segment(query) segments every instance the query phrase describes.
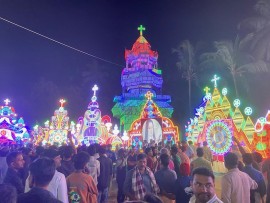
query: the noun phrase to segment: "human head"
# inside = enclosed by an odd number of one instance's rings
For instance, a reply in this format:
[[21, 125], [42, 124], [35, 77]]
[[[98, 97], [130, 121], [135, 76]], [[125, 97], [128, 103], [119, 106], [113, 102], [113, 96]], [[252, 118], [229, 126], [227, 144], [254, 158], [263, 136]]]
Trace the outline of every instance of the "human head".
[[245, 165], [251, 165], [253, 161], [253, 157], [251, 153], [246, 153], [242, 155], [243, 161]]
[[62, 155], [64, 159], [68, 159], [72, 158], [72, 157], [74, 153], [72, 146], [64, 146], [62, 150]]
[[143, 153], [141, 153], [137, 155], [137, 166], [139, 170], [142, 170], [146, 168], [147, 162], [147, 158], [146, 160], [147, 156], [147, 155]]
[[55, 163], [56, 168], [60, 167], [61, 165], [61, 161], [62, 159], [59, 152], [57, 150], [50, 148], [49, 149], [45, 149], [44, 152], [44, 157], [47, 157], [53, 159]]
[[156, 146], [152, 146], [154, 147], [151, 147], [153, 156], [157, 156], [158, 154], [158, 148]]
[[188, 146], [186, 145], [182, 145], [181, 147], [181, 151], [184, 152], [186, 152]]
[[16, 188], [9, 184], [0, 184], [0, 195], [1, 193], [0, 203], [16, 203], [17, 201], [17, 193]]
[[238, 163], [238, 159], [237, 155], [231, 152], [228, 152], [228, 153], [224, 155], [224, 159], [225, 167], [229, 170], [235, 168], [237, 168]]
[[149, 147], [148, 146], [145, 150], [145, 154], [148, 156], [153, 156], [153, 152], [151, 148]]
[[178, 152], [178, 147], [175, 145], [174, 144], [171, 148], [171, 153], [172, 155], [176, 155]]
[[203, 146], [207, 146], [207, 141], [204, 141], [203, 144]]
[[94, 156], [96, 152], [95, 147], [94, 145], [90, 145], [87, 149], [88, 152], [90, 156]]
[[111, 150], [112, 149], [112, 145], [110, 144], [107, 145], [107, 150]]
[[36, 160], [32, 163], [31, 163], [29, 167], [30, 173], [29, 179], [30, 181], [30, 186], [43, 187], [47, 187], [54, 175], [56, 170], [56, 166], [54, 160], [51, 159], [46, 157], [44, 157]]
[[263, 161], [263, 157], [262, 156], [259, 152], [256, 151], [252, 153], [253, 157], [253, 160], [257, 162], [257, 163], [261, 163]]
[[101, 155], [105, 155], [106, 154], [106, 150], [105, 147], [101, 146], [99, 149], [99, 153], [100, 157]]
[[169, 164], [170, 158], [168, 154], [161, 154], [160, 157], [160, 161], [163, 167], [167, 168]]
[[215, 194], [215, 187], [214, 180], [215, 178], [213, 174], [210, 170], [206, 168], [201, 167], [193, 170], [192, 174], [191, 185], [193, 192], [198, 202], [205, 203], [209, 201]]
[[42, 155], [43, 157], [44, 151], [45, 149], [41, 146], [37, 146], [36, 148], [36, 152], [37, 156], [41, 157]]
[[170, 153], [168, 149], [167, 148], [163, 148], [160, 150], [160, 154], [166, 154], [170, 155]]
[[187, 146], [187, 142], [185, 141], [181, 141], [182, 146]]
[[193, 145], [193, 143], [190, 139], [188, 142], [189, 145]]
[[199, 157], [203, 157], [204, 153], [203, 148], [199, 147], [196, 149], [197, 156]]
[[26, 147], [22, 147], [20, 151], [21, 151], [23, 155], [29, 155], [32, 150], [31, 149], [31, 148]]
[[11, 168], [16, 169], [14, 170], [18, 170], [24, 167], [24, 165], [25, 161], [24, 161], [22, 153], [17, 151], [12, 151], [14, 152], [10, 152], [7, 156], [6, 159], [7, 165]]
[[130, 151], [133, 155], [136, 151], [136, 147], [132, 145], [131, 147], [131, 151]]
[[86, 152], [80, 152], [74, 156], [74, 166], [76, 170], [80, 170], [84, 169], [86, 165], [89, 161], [90, 157], [88, 153]]
[[157, 195], [149, 193], [147, 193], [144, 197], [144, 201], [148, 203], [162, 203], [163, 202]]
[[119, 158], [123, 158], [126, 157], [126, 150], [122, 148], [121, 147], [118, 151], [118, 156]]

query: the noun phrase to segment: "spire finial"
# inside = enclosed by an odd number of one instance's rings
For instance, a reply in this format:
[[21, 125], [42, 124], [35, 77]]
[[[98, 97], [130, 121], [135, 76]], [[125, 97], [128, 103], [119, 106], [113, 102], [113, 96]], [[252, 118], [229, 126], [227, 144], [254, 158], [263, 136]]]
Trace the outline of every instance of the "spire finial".
[[147, 97], [147, 100], [151, 100], [153, 96], [153, 93], [149, 92], [151, 91], [146, 91], [148, 92], [144, 95]]
[[207, 95], [210, 90], [210, 89], [207, 85], [204, 89], [204, 90], [206, 94]]
[[214, 75], [214, 78], [210, 81], [213, 82], [214, 82], [214, 86], [216, 89], [217, 85], [217, 81], [221, 78], [216, 76], [218, 75]]
[[91, 102], [95, 102], [97, 100], [96, 93], [98, 89], [99, 89], [97, 85], [95, 84], [92, 89], [92, 90], [94, 93], [91, 100], [93, 101]]
[[145, 27], [144, 27], [141, 25], [137, 28], [140, 32], [140, 36], [144, 35], [143, 34], [143, 31], [145, 31]]
[[60, 107], [63, 107], [65, 102], [67, 101], [65, 99], [61, 99], [59, 100], [60, 104]]
[[8, 98], [4, 100], [5, 105], [8, 106], [8, 104], [11, 102]]

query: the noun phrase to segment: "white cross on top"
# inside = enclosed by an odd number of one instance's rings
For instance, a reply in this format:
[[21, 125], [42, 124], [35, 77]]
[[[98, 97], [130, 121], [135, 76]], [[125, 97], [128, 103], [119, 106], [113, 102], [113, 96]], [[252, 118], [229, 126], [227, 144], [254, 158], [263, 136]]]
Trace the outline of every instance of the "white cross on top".
[[93, 97], [94, 96], [96, 96], [96, 93], [98, 89], [99, 89], [97, 85], [95, 84], [92, 89], [92, 90], [94, 93]]
[[7, 105], [11, 102], [8, 98], [4, 100], [5, 105]]
[[210, 81], [213, 82], [214, 82], [214, 86], [216, 89], [217, 85], [217, 81], [221, 78], [216, 76], [218, 75], [214, 75], [214, 78]]

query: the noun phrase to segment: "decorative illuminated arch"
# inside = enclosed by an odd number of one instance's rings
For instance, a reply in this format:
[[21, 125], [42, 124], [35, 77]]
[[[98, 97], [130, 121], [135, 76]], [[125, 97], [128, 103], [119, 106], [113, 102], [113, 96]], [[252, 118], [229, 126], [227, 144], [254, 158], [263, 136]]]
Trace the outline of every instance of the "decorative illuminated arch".
[[179, 136], [178, 127], [174, 125], [172, 121], [168, 118], [167, 117], [163, 117], [158, 107], [152, 99], [153, 94], [149, 91], [145, 95], [147, 99], [143, 109], [142, 109], [140, 118], [135, 120], [131, 125], [131, 129], [127, 132], [131, 139], [129, 139], [129, 145], [138, 145], [140, 146], [143, 141], [143, 131], [142, 133], [144, 123], [152, 119], [157, 121], [160, 125], [162, 130], [162, 137], [161, 141], [165, 143], [168, 141], [175, 143], [179, 142]]

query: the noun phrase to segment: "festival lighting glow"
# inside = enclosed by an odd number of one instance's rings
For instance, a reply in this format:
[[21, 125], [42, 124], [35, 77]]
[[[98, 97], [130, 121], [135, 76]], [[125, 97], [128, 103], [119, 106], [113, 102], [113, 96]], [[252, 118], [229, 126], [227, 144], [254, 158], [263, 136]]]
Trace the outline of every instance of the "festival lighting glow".
[[[210, 90], [205, 88], [204, 89], [206, 95], [203, 97], [203, 101], [196, 110], [195, 117], [191, 119], [189, 123], [185, 126], [186, 132], [187, 140], [191, 140], [195, 143], [201, 143], [207, 141], [208, 145], [217, 157], [218, 158], [230, 150], [232, 143], [233, 145], [232, 137], [234, 136], [243, 146], [251, 151], [256, 148], [253, 143], [254, 125], [250, 117], [252, 113], [252, 107], [246, 107], [244, 111], [246, 116], [246, 119], [239, 108], [241, 103], [239, 99], [235, 99], [232, 106], [227, 96], [228, 92], [227, 88], [222, 88], [222, 94], [220, 94], [217, 83], [221, 78], [214, 74], [214, 78], [210, 81], [214, 83], [214, 89], [212, 93], [208, 92]], [[205, 99], [207, 94], [211, 94], [211, 98]]]
[[4, 106], [0, 106], [0, 144], [15, 144], [22, 145], [27, 143], [30, 142], [30, 136], [28, 131], [25, 127], [24, 119], [22, 117], [18, 118], [14, 108], [10, 106], [9, 105], [11, 101], [8, 98], [4, 100]]

